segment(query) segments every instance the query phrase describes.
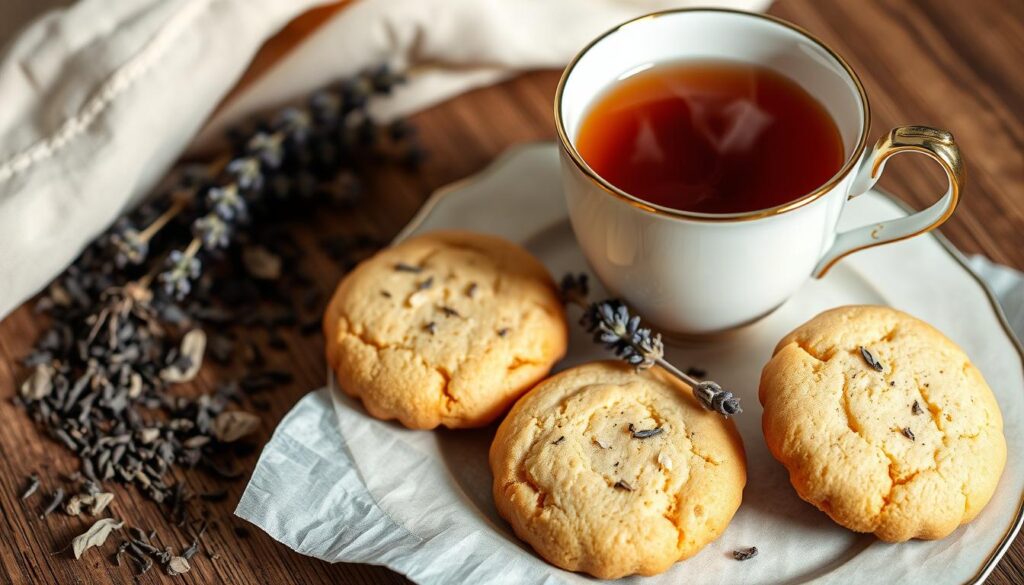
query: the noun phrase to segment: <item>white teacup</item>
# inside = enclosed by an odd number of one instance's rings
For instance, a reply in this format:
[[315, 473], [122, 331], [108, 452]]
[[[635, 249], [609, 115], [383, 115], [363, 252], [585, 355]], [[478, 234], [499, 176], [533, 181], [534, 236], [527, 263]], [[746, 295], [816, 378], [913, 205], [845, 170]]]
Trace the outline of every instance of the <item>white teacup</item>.
[[[948, 132], [920, 126], [897, 127], [881, 138], [869, 152], [866, 148], [870, 115], [867, 97], [857, 76], [840, 56], [803, 29], [770, 16], [718, 9], [682, 9], [653, 14], [630, 21], [600, 36], [578, 54], [564, 72], [555, 96], [555, 119], [561, 145], [563, 183], [574, 233], [598, 279], [645, 318], [666, 331], [687, 334], [709, 334], [736, 328], [760, 319], [778, 307], [811, 276], [821, 277], [843, 256], [862, 249], [911, 237], [939, 226], [954, 212], [963, 180], [963, 167], [957, 146]], [[582, 120], [595, 98], [618, 81], [653, 64], [687, 60], [732, 60], [765, 66], [794, 80], [820, 102], [835, 121], [844, 142], [845, 162], [829, 182], [778, 207], [736, 214], [712, 214], [681, 211], [652, 204], [613, 186], [586, 164], [574, 144]], [[937, 160], [948, 175], [949, 187], [940, 201], [910, 216], [839, 233], [835, 229], [846, 201], [866, 191], [876, 182], [888, 158], [899, 152], [917, 152]]]

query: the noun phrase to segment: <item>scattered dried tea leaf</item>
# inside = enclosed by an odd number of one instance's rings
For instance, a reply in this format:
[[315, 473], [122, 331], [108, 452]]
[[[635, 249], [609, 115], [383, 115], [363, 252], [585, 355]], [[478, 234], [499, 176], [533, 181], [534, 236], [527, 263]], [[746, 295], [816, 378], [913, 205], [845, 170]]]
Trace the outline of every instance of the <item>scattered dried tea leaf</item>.
[[632, 492], [635, 489], [629, 483], [624, 480], [620, 480], [615, 483], [613, 487], [626, 491]]
[[280, 277], [282, 270], [282, 261], [280, 257], [261, 246], [248, 246], [243, 249], [242, 258], [246, 270], [253, 278], [264, 280], [275, 280]]
[[565, 440], [565, 435], [561, 436], [556, 440], [552, 442], [552, 445], [558, 445], [562, 444]]
[[869, 366], [876, 371], [881, 372], [884, 370], [884, 367], [868, 349], [864, 346], [860, 346], [859, 350], [862, 357]]
[[49, 396], [53, 389], [53, 368], [47, 364], [39, 364], [34, 369], [32, 373], [22, 384], [20, 388], [20, 396], [26, 400], [33, 401], [37, 401]]
[[160, 372], [160, 378], [169, 383], [182, 383], [191, 381], [197, 374], [201, 368], [206, 345], [206, 333], [200, 329], [193, 329], [184, 335], [181, 342], [179, 358]]
[[93, 498], [86, 494], [77, 494], [69, 498], [65, 504], [64, 509], [65, 513], [71, 516], [78, 516], [81, 512], [82, 505], [86, 503], [87, 499], [90, 504]]
[[903, 427], [900, 431], [903, 436], [912, 441], [916, 439], [915, 435], [909, 427]]
[[220, 442], [233, 442], [253, 432], [258, 428], [260, 421], [259, 417], [251, 413], [243, 411], [228, 411], [220, 413], [213, 422], [212, 429], [214, 435]]
[[174, 576], [188, 572], [190, 570], [190, 566], [186, 558], [179, 556], [172, 556], [167, 564], [167, 571], [169, 575]]
[[602, 438], [594, 438], [594, 442], [602, 449], [609, 449], [611, 446], [611, 442], [606, 440]]
[[738, 561], [745, 561], [753, 558], [758, 555], [758, 551], [757, 547], [751, 547], [747, 548], [737, 549], [733, 551], [733, 558]]
[[101, 514], [114, 499], [114, 494], [110, 492], [99, 492], [92, 496], [93, 500], [88, 511], [89, 515], [94, 516]]
[[912, 405], [911, 411], [912, 410], [912, 415], [918, 415], [923, 414], [924, 411], [917, 400], [915, 400]]
[[51, 499], [47, 505], [43, 510], [39, 517], [41, 519], [46, 517], [59, 507], [64, 502], [65, 494], [63, 488], [57, 488], [51, 495]]
[[75, 559], [79, 559], [85, 551], [90, 548], [103, 545], [111, 532], [120, 529], [124, 523], [111, 518], [103, 518], [94, 523], [87, 531], [75, 537], [72, 541], [72, 548]]
[[37, 491], [41, 483], [37, 475], [31, 474], [27, 479], [27, 485], [20, 495], [20, 499], [25, 500], [27, 499]]

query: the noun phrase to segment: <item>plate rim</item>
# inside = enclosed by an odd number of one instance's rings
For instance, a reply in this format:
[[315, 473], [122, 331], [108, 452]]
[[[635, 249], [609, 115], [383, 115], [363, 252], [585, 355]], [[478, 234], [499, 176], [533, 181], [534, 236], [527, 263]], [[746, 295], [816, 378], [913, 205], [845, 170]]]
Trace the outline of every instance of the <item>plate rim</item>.
[[[447, 184], [435, 190], [420, 207], [416, 213], [392, 240], [390, 246], [406, 239], [422, 225], [440, 203], [450, 195], [489, 178], [522, 152], [540, 147], [549, 146], [556, 155], [558, 145], [552, 140], [535, 140], [517, 144], [505, 149], [484, 167], [476, 172]], [[956, 248], [937, 227], [921, 237], [932, 237], [960, 266], [976, 283], [985, 294], [994, 313], [1005, 335], [1017, 353], [1024, 371], [1024, 347], [1010, 326], [994, 292], [970, 266], [962, 252]], [[992, 573], [1011, 545], [1024, 524], [1024, 490], [1019, 496], [1017, 508], [1013, 521], [993, 551], [988, 555], [978, 571], [963, 585], [980, 585]], [[908, 214], [915, 211], [911, 206], [884, 190], [873, 189]]]

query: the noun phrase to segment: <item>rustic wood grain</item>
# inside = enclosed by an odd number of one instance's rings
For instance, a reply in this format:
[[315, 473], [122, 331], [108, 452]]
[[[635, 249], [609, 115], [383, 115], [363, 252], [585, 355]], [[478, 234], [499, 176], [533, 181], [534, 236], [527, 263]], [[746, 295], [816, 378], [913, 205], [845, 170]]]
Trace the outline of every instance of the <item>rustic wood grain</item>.
[[[967, 253], [982, 253], [1002, 263], [1024, 269], [1024, 69], [1024, 4], [1018, 0], [996, 0], [987, 2], [875, 0], [833, 2], [781, 0], [770, 12], [801, 24], [834, 46], [861, 74], [873, 104], [873, 138], [896, 124], [925, 123], [952, 130], [964, 151], [968, 166], [968, 183], [960, 208], [942, 231]], [[349, 216], [322, 216], [300, 237], [309, 252], [305, 263], [326, 296], [342, 273], [313, 243], [317, 235], [357, 230], [389, 237], [402, 227], [433, 189], [478, 171], [513, 143], [553, 138], [551, 103], [558, 72], [534, 72], [494, 87], [478, 90], [413, 117], [431, 156], [420, 174], [383, 173], [373, 177], [370, 201]], [[44, 497], [37, 495], [26, 503], [16, 498], [26, 475], [37, 471], [44, 479], [44, 490], [52, 489], [57, 473], [73, 471], [73, 459], [56, 444], [44, 438], [9, 400], [24, 374], [16, 360], [26, 354], [44, 323], [27, 305], [0, 322], [0, 516], [0, 583], [131, 583], [131, 568], [113, 566], [95, 550], [76, 563], [65, 554], [52, 555], [87, 525], [85, 520], [55, 514], [43, 522], [36, 517]], [[196, 557], [191, 573], [173, 579], [154, 569], [138, 583], [403, 583], [405, 578], [384, 569], [362, 565], [332, 565], [297, 555], [253, 528], [245, 538], [234, 531], [245, 524], [230, 515], [244, 485], [242, 481], [232, 484], [228, 500], [212, 506], [211, 516], [218, 522], [208, 539], [221, 558]], [[323, 383], [322, 339], [282, 330], [289, 347], [285, 352], [267, 351], [270, 362], [293, 371], [295, 383], [268, 396], [270, 404], [259, 439], [265, 441], [280, 418], [308, 390]], [[926, 162], [899, 156], [889, 167], [881, 185], [918, 208], [939, 197], [943, 177]], [[117, 487], [113, 511], [135, 525], [157, 527], [162, 540], [177, 547], [186, 542], [184, 535], [165, 528], [156, 506], [131, 491]], [[1024, 541], [1018, 539], [988, 581], [997, 585], [1024, 583]], [[207, 368], [190, 390], [207, 390], [227, 373]], [[200, 491], [214, 484], [200, 473], [188, 475], [188, 483]], [[287, 51], [287, 42], [274, 50]]]

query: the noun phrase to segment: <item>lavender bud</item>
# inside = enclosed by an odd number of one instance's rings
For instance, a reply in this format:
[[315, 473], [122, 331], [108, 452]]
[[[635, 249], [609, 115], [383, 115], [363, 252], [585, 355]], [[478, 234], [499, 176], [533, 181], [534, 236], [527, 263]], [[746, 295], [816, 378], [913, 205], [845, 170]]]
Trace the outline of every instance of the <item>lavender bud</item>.
[[704, 408], [717, 412], [725, 416], [729, 416], [740, 414], [742, 410], [738, 399], [734, 396], [732, 392], [722, 389], [722, 387], [716, 383], [711, 381], [704, 381], [697, 384], [693, 389], [694, 395]]

